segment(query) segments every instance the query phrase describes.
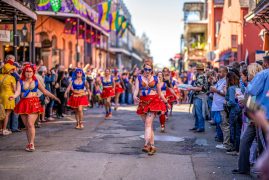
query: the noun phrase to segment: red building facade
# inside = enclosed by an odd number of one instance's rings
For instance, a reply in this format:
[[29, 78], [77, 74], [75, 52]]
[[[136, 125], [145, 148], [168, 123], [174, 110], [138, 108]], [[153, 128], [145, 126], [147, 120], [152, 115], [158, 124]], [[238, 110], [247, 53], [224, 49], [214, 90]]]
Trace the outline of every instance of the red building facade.
[[248, 14], [250, 5], [249, 0], [240, 0], [236, 1], [228, 0], [209, 0], [208, 3], [208, 51], [215, 55], [214, 56], [213, 64], [217, 66], [220, 64], [224, 64], [226, 65], [234, 61], [239, 61], [237, 62], [248, 60], [248, 63], [255, 62], [256, 51], [263, 50], [263, 43], [261, 38], [258, 37], [262, 29], [261, 27], [254, 24], [245, 21], [244, 17]]

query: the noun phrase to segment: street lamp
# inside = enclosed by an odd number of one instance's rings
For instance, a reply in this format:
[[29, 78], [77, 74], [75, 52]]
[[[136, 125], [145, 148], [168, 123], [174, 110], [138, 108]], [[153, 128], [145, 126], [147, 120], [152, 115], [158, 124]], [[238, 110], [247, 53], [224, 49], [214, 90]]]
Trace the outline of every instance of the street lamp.
[[27, 37], [28, 30], [26, 26], [26, 25], [25, 23], [22, 29], [23, 41], [23, 62], [25, 62], [25, 44]]

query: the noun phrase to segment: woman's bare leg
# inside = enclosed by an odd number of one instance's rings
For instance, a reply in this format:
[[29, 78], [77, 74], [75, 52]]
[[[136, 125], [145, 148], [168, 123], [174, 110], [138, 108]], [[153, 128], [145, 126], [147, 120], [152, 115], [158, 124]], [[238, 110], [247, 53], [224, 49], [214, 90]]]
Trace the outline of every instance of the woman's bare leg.
[[27, 120], [28, 125], [29, 141], [30, 144], [34, 144], [35, 134], [35, 121], [37, 120], [38, 116], [38, 114], [29, 114]]
[[7, 126], [11, 112], [11, 110], [6, 110], [6, 116], [3, 123], [3, 130], [6, 130], [7, 128]]
[[28, 130], [28, 121], [27, 123], [28, 119], [28, 115], [21, 115], [21, 118], [23, 122], [26, 129], [26, 134], [28, 142], [29, 144], [30, 142], [30, 138]]

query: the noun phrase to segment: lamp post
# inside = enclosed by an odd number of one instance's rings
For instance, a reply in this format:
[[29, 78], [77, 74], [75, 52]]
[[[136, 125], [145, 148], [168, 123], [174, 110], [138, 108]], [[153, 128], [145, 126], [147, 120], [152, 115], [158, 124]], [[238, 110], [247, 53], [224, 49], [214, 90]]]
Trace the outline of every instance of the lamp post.
[[27, 37], [28, 30], [26, 26], [26, 25], [25, 23], [22, 29], [23, 41], [23, 62], [25, 62], [25, 44]]
[[99, 67], [100, 69], [102, 64], [101, 61], [102, 57], [101, 48], [99, 51], [99, 55], [98, 53], [99, 57]]

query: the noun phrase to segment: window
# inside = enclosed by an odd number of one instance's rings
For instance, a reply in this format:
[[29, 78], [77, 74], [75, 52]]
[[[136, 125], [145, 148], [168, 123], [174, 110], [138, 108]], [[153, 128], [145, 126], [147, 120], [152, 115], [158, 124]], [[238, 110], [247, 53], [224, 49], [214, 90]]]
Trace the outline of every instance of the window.
[[231, 48], [237, 48], [238, 46], [238, 36], [236, 35], [231, 35]]
[[217, 21], [216, 24], [215, 37], [218, 37], [220, 29], [220, 21]]
[[228, 0], [228, 7], [231, 7], [232, 5], [232, 0]]

